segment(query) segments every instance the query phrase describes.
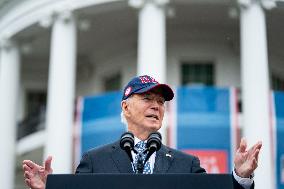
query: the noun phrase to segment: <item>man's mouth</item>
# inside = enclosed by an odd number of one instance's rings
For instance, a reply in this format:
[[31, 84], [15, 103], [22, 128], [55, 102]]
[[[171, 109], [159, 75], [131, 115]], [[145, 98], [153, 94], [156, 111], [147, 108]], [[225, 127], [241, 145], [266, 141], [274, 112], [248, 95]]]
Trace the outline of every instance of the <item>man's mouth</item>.
[[149, 118], [155, 118], [153, 119], [159, 120], [159, 117], [157, 115], [153, 114], [150, 114], [145, 116]]

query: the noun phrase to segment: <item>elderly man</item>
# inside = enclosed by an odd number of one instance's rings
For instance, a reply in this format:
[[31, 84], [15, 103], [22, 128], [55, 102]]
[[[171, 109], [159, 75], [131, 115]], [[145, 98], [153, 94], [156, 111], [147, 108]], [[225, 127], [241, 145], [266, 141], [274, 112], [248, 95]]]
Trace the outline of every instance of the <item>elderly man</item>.
[[[165, 101], [173, 100], [174, 94], [171, 88], [165, 84], [160, 84], [152, 77], [145, 75], [133, 78], [125, 87], [121, 103], [122, 115], [126, 122], [129, 132], [133, 133], [135, 137], [135, 144], [136, 148], [145, 146], [145, 142], [151, 133], [157, 131], [161, 128], [165, 110]], [[134, 163], [131, 162], [126, 152], [120, 148], [119, 140], [117, 142], [94, 149], [90, 150], [84, 154], [80, 163], [76, 171], [77, 174], [84, 173], [134, 173], [135, 169]], [[194, 156], [185, 154], [181, 152], [162, 145], [161, 149], [151, 155], [149, 159], [145, 164], [143, 174], [160, 173], [203, 173], [206, 171], [200, 165], [199, 159]], [[236, 153], [234, 160], [235, 165], [233, 173], [234, 181], [234, 188], [241, 189], [248, 189], [254, 187], [252, 176], [257, 166], [258, 157], [262, 144], [259, 142], [247, 150], [246, 140], [242, 140], [239, 148]], [[51, 162], [52, 158], [48, 157], [43, 166], [38, 165], [29, 160], [24, 160], [23, 165], [25, 181], [28, 186], [33, 189], [43, 189], [45, 186], [47, 175], [52, 173]], [[137, 160], [136, 154], [132, 153], [132, 158]]]

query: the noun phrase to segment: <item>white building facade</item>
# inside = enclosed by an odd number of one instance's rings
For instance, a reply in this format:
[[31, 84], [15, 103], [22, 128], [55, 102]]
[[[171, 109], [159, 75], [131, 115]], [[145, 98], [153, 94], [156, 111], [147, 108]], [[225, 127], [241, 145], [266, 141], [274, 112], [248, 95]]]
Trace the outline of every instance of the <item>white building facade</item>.
[[[221, 0], [111, 0], [39, 0], [9, 1], [1, 0], [0, 5], [0, 119], [1, 131], [0, 144], [2, 155], [0, 160], [1, 164], [1, 186], [8, 189], [23, 188], [21, 160], [26, 158], [41, 161], [49, 154], [53, 155], [53, 168], [56, 173], [72, 173], [72, 138], [74, 118], [74, 106], [76, 97], [83, 95], [91, 95], [122, 88], [130, 78], [136, 75], [149, 74], [161, 82], [165, 82], [174, 87], [189, 84], [202, 84], [223, 87], [233, 86], [241, 89], [242, 93], [244, 135], [250, 144], [262, 139], [263, 145], [259, 165], [255, 179], [258, 189], [275, 188], [271, 151], [271, 138], [269, 134], [269, 95], [271, 89], [284, 90], [284, 57], [281, 51], [284, 47], [284, 27], [281, 23], [284, 13], [281, 2], [269, 0], [241, 0], [237, 1]], [[23, 125], [34, 112], [44, 114], [45, 120], [42, 126], [33, 126], [28, 132]]]

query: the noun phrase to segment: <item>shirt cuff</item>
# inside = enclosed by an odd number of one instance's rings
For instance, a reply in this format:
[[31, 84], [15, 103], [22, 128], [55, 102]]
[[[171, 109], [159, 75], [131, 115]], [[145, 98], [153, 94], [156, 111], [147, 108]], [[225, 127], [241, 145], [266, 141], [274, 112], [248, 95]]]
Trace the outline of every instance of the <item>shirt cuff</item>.
[[250, 189], [251, 185], [252, 187], [253, 181], [253, 177], [247, 178], [243, 178], [237, 175], [234, 169], [233, 171], [233, 175], [236, 181], [245, 189]]

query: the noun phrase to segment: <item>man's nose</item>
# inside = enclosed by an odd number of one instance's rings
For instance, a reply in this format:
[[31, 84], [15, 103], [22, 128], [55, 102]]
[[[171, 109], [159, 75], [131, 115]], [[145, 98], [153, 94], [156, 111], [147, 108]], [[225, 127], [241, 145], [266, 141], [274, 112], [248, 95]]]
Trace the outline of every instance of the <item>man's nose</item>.
[[155, 99], [152, 101], [152, 105], [151, 109], [155, 110], [159, 110], [159, 104], [157, 99]]

